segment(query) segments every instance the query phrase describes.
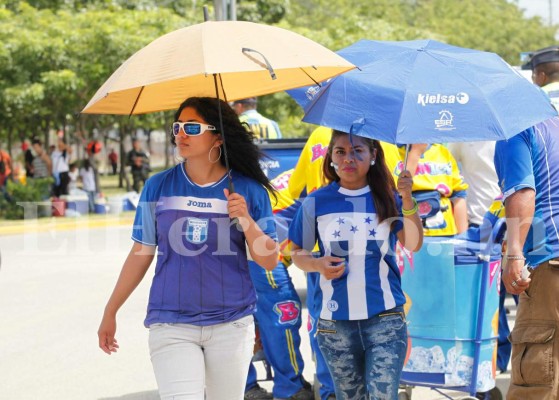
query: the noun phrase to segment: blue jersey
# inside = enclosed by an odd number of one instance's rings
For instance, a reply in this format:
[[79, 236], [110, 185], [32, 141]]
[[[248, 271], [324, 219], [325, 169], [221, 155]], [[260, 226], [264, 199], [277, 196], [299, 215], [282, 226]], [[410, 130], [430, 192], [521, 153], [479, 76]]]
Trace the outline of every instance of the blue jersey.
[[527, 260], [531, 265], [536, 266], [547, 260], [559, 257], [559, 118], [555, 117], [538, 124], [526, 130], [506, 141], [497, 142], [495, 152], [495, 165], [501, 189], [505, 199], [520, 189], [529, 188], [535, 190], [535, 211], [534, 218], [525, 243], [524, 250]]
[[[214, 184], [203, 187], [195, 184], [187, 177], [183, 162], [175, 167], [155, 175], [147, 181], [141, 195], [135, 218], [132, 239], [138, 242], [158, 247], [156, 268], [150, 292], [147, 316], [145, 322], [146, 326], [156, 323], [187, 323], [201, 326], [212, 325], [238, 319], [254, 312], [256, 298], [248, 267], [245, 237], [230, 220], [227, 210], [227, 202], [223, 190], [228, 187], [227, 175]], [[236, 192], [244, 196], [247, 202], [250, 214], [266, 234], [276, 239], [274, 222], [269, 198], [266, 190], [258, 183], [233, 171], [232, 177]]]
[[[306, 198], [298, 211], [290, 228], [289, 239], [299, 247], [312, 251], [317, 240], [320, 256], [329, 255], [345, 258], [346, 273], [338, 279], [328, 280], [320, 275], [320, 288], [321, 318], [331, 320], [358, 320], [367, 319], [384, 311], [405, 304], [405, 299], [401, 286], [400, 275], [395, 256], [396, 234], [397, 229], [401, 229], [401, 222], [396, 222], [392, 230], [388, 221], [379, 224], [369, 186], [356, 190], [347, 190], [335, 182], [312, 193]], [[401, 201], [396, 196], [398, 209], [401, 209]]]

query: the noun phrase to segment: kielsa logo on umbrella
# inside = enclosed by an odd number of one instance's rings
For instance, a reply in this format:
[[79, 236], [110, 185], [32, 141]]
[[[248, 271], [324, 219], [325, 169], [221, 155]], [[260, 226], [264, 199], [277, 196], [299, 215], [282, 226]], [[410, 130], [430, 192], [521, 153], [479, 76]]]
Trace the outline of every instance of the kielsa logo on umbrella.
[[425, 106], [428, 104], [451, 104], [455, 103], [464, 104], [468, 103], [469, 99], [469, 95], [464, 92], [460, 92], [455, 95], [431, 94], [418, 94], [418, 98], [417, 102], [423, 106]]

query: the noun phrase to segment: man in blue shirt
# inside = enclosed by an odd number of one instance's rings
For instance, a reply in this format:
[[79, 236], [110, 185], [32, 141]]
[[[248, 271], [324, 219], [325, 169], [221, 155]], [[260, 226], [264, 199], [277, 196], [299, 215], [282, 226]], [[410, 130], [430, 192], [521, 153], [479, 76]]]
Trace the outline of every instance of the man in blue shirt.
[[508, 292], [520, 296], [515, 326], [509, 338], [513, 346], [511, 383], [507, 396], [508, 400], [558, 399], [559, 387], [559, 328], [559, 118], [555, 117], [538, 124], [505, 141], [497, 142], [495, 152], [495, 164], [500, 186], [504, 196], [507, 225], [507, 251], [503, 261], [503, 281]]

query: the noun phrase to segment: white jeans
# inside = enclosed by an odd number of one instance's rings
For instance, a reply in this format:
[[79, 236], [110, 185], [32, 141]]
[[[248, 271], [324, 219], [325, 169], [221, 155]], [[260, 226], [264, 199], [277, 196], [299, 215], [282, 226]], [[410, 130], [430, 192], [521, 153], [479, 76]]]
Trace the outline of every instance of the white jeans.
[[160, 395], [162, 400], [230, 400], [243, 400], [249, 365], [253, 354], [255, 332], [253, 315], [249, 315], [238, 320], [211, 326], [198, 326], [186, 324], [154, 324], [150, 326], [149, 343], [151, 358]]

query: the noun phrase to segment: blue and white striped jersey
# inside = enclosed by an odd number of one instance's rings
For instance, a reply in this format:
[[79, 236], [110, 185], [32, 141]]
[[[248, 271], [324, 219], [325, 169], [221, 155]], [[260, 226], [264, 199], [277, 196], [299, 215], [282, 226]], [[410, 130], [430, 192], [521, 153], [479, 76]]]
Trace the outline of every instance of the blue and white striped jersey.
[[[367, 319], [382, 312], [404, 304], [405, 299], [401, 286], [400, 275], [395, 256], [396, 234], [401, 227], [401, 222], [395, 222], [391, 231], [389, 220], [379, 224], [369, 186], [356, 190], [347, 190], [335, 182], [312, 193], [306, 198], [298, 211], [290, 228], [289, 237], [292, 242], [311, 252], [317, 240], [320, 256], [329, 255], [345, 258], [346, 270], [340, 279], [327, 280], [321, 275], [320, 284], [322, 308], [320, 318], [332, 320], [358, 320]], [[398, 208], [401, 208], [401, 201], [396, 196]]]
[[[214, 184], [201, 187], [188, 178], [182, 163], [175, 167], [155, 175], [148, 180], [142, 192], [134, 223], [132, 239], [138, 242], [158, 247], [156, 267], [150, 293], [147, 315], [145, 322], [146, 326], [156, 323], [185, 323], [203, 326], [235, 320], [254, 312], [256, 297], [249, 273], [247, 258], [247, 249], [244, 235], [230, 219], [227, 210], [227, 203], [223, 190], [228, 187], [227, 175]], [[245, 197], [252, 217], [266, 234], [276, 239], [275, 227], [268, 192], [258, 183], [234, 171], [232, 175], [235, 191]]]

